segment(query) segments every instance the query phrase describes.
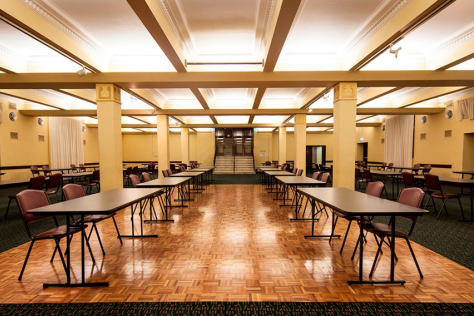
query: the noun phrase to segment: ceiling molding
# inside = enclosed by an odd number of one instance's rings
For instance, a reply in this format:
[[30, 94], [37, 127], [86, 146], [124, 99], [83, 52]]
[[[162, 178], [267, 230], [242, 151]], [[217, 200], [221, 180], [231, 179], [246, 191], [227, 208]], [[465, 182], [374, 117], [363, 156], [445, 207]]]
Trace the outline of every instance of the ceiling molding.
[[433, 49], [427, 54], [428, 56], [437, 54], [450, 50], [455, 47], [467, 41], [468, 41], [474, 37], [474, 22], [470, 24], [465, 28], [459, 32], [461, 34], [456, 34], [454, 37], [449, 39], [443, 43], [439, 45]]
[[[283, 126], [289, 127], [293, 127], [295, 124], [287, 124], [285, 125], [274, 123], [248, 124], [224, 124], [180, 124], [178, 125], [174, 124], [170, 124], [168, 128], [271, 128]], [[121, 128], [136, 128], [140, 129], [147, 128], [155, 128], [158, 126], [155, 124], [144, 123], [146, 124], [121, 124]], [[332, 123], [307, 123], [305, 127], [317, 127], [332, 128], [334, 124]], [[368, 122], [364, 123], [356, 123], [356, 127], [378, 127], [383, 124], [380, 122]], [[87, 127], [92, 128], [98, 128], [98, 124], [86, 124]], [[138, 120], [140, 119], [134, 118]]]

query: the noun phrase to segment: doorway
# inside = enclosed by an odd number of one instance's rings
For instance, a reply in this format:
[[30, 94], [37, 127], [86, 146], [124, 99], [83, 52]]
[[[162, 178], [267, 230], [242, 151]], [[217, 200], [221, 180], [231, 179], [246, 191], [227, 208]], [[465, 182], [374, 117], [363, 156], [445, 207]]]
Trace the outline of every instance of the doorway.
[[310, 171], [314, 168], [314, 164], [320, 164], [325, 165], [326, 163], [326, 146], [322, 145], [317, 145], [319, 146], [306, 146], [306, 171]]
[[464, 133], [463, 151], [462, 170], [465, 171], [470, 171], [474, 170], [474, 133]]
[[367, 163], [368, 153], [368, 143], [366, 142], [362, 143], [358, 143], [357, 146], [357, 152], [356, 161], [363, 161], [366, 163]]

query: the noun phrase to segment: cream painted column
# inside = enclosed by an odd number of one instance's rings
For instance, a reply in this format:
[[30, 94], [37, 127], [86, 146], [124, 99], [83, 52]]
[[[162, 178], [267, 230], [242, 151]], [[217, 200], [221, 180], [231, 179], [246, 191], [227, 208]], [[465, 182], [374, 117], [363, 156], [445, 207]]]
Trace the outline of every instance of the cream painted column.
[[295, 115], [294, 126], [294, 131], [295, 153], [295, 159], [294, 166], [299, 169], [303, 169], [303, 176], [307, 175], [305, 170], [306, 164], [306, 114], [299, 114]]
[[158, 174], [159, 178], [163, 178], [162, 170], [169, 169], [170, 162], [169, 153], [169, 121], [167, 115], [157, 115], [157, 136], [158, 148], [157, 146], [158, 154]]
[[351, 83], [341, 82], [334, 87], [334, 128], [333, 175], [333, 187], [342, 187], [354, 190], [355, 180], [355, 176], [354, 172], [356, 156], [356, 118], [357, 96], [357, 83]]
[[279, 165], [286, 163], [286, 127], [279, 127], [279, 155], [278, 157]]
[[122, 143], [121, 122], [121, 105], [120, 88], [112, 84], [96, 84], [96, 91], [98, 130], [99, 152], [100, 175], [101, 191], [105, 191], [123, 187]]
[[187, 128], [181, 128], [181, 155], [182, 155], [181, 159], [182, 163], [190, 164], [189, 163], [189, 129]]

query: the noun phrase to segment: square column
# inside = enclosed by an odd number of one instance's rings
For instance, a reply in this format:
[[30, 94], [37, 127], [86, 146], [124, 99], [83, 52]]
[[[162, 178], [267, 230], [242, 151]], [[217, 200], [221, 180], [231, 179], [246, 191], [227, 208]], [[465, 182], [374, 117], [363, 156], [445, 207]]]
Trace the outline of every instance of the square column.
[[279, 156], [278, 154], [279, 165], [280, 165], [286, 162], [286, 127], [279, 127]]
[[334, 130], [333, 179], [333, 187], [342, 187], [354, 190], [355, 180], [355, 174], [354, 172], [356, 156], [356, 118], [357, 96], [357, 83], [349, 83], [343, 82], [336, 85], [334, 89]]
[[295, 115], [294, 126], [295, 153], [295, 161], [294, 166], [299, 169], [303, 169], [303, 176], [307, 175], [305, 170], [306, 164], [306, 114], [299, 114]]
[[182, 163], [190, 164], [189, 163], [189, 129], [187, 128], [181, 128], [181, 147]]
[[169, 169], [170, 164], [169, 151], [170, 153], [169, 146], [169, 121], [167, 115], [157, 115], [157, 136], [158, 148], [157, 146], [158, 152], [158, 174], [159, 178], [163, 178], [162, 170]]
[[122, 143], [121, 122], [121, 105], [120, 88], [112, 84], [96, 84], [96, 90], [97, 112], [98, 126], [99, 158], [101, 191], [105, 191], [123, 187]]

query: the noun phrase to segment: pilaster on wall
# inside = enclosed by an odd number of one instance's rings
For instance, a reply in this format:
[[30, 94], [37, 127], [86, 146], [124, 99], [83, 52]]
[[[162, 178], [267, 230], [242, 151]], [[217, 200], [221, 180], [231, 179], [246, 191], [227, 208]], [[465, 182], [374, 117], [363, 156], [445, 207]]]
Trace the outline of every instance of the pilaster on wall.
[[306, 114], [299, 114], [295, 115], [294, 128], [295, 155], [295, 159], [294, 166], [299, 169], [303, 169], [303, 176], [307, 175], [305, 170], [306, 166]]
[[157, 128], [158, 162], [158, 172], [159, 178], [163, 178], [163, 170], [168, 169], [170, 164], [170, 157], [169, 152], [170, 154], [169, 143], [169, 121], [167, 115], [157, 115]]
[[353, 190], [355, 185], [354, 166], [356, 155], [356, 142], [354, 141], [356, 136], [356, 118], [357, 96], [357, 83], [341, 82], [335, 86], [334, 91], [334, 150], [333, 159], [334, 163], [333, 174], [333, 186], [347, 188]]
[[189, 164], [189, 129], [187, 128], [181, 128], [181, 159], [182, 163]]
[[123, 187], [122, 145], [121, 120], [121, 105], [120, 88], [112, 84], [96, 84], [96, 90], [97, 112], [98, 125], [99, 153], [99, 157], [101, 184], [101, 191], [105, 191]]
[[286, 162], [286, 127], [279, 127], [279, 153], [278, 157], [279, 163], [280, 165]]

